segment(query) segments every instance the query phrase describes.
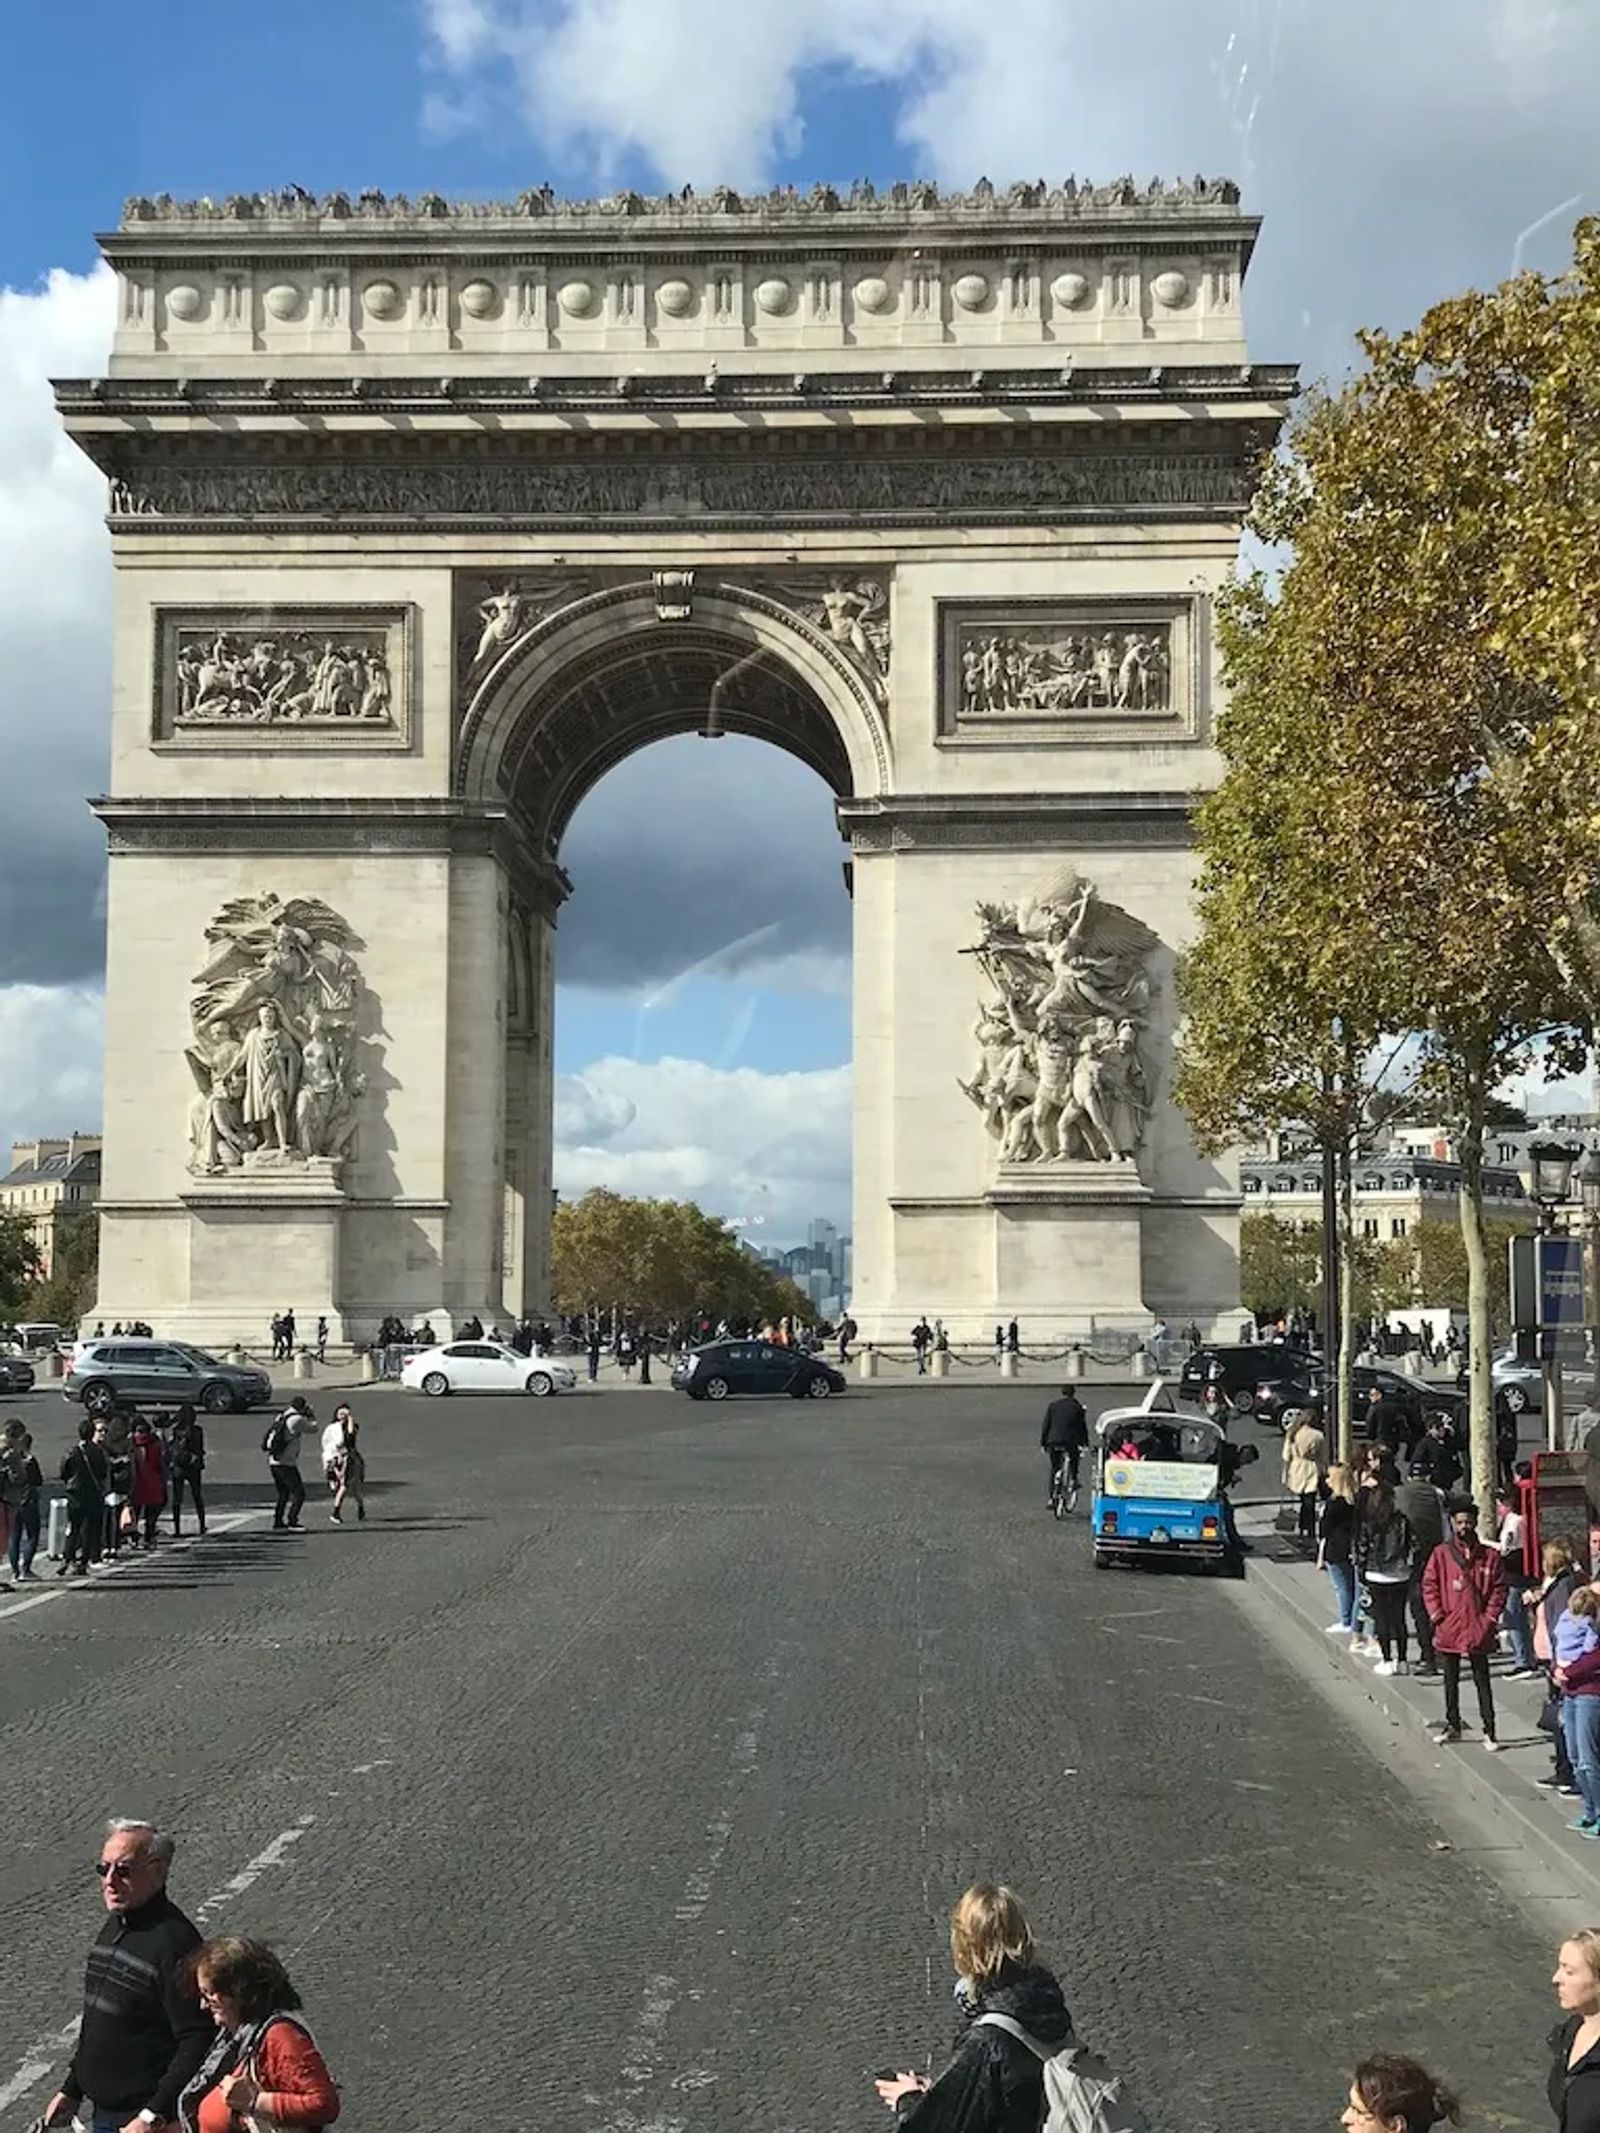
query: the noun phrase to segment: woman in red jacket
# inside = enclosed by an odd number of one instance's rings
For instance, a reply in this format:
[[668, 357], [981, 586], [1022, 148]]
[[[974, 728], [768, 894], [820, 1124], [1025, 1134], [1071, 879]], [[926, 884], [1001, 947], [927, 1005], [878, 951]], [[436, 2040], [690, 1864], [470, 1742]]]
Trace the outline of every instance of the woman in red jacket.
[[134, 1516], [133, 1544], [138, 1545], [141, 1532], [146, 1551], [155, 1549], [160, 1514], [167, 1501], [168, 1482], [165, 1445], [146, 1420], [138, 1419], [133, 1426], [132, 1445], [133, 1472], [129, 1500]]
[[1484, 1734], [1484, 1747], [1492, 1753], [1498, 1748], [1489, 1663], [1506, 1597], [1505, 1565], [1498, 1551], [1478, 1539], [1478, 1509], [1471, 1497], [1450, 1500], [1451, 1534], [1433, 1550], [1423, 1575], [1422, 1598], [1434, 1629], [1434, 1645], [1443, 1667], [1445, 1715], [1434, 1736], [1441, 1744], [1460, 1741], [1463, 1731], [1460, 1706], [1461, 1664], [1465, 1658], [1473, 1676]]
[[199, 1998], [218, 2023], [217, 2040], [205, 2063], [179, 2099], [179, 2119], [185, 2133], [239, 2133], [248, 2119], [313, 2130], [331, 2125], [340, 2113], [340, 2097], [312, 2035], [298, 2017], [301, 2002], [278, 1955], [257, 1940], [227, 1937], [206, 1941], [194, 1955], [193, 1967]]

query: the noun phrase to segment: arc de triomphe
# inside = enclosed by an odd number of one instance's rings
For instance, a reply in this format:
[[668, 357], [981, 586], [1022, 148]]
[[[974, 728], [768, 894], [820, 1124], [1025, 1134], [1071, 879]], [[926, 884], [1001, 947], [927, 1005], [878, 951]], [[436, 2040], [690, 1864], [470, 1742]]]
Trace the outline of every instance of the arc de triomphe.
[[678, 731], [743, 731], [792, 750], [831, 784], [850, 851], [854, 944], [854, 1312], [867, 1336], [900, 1336], [921, 1312], [971, 1336], [1016, 1313], [1032, 1338], [1160, 1314], [1209, 1325], [1238, 1302], [1236, 1174], [1198, 1155], [1172, 1102], [1173, 960], [1189, 922], [1191, 797], [1216, 776], [1212, 596], [1232, 563], [1255, 462], [1279, 432], [1294, 374], [1249, 361], [1240, 292], [1257, 227], [1223, 180], [1171, 185], [857, 192], [563, 202], [542, 191], [505, 207], [295, 193], [203, 203], [134, 200], [103, 248], [120, 282], [110, 375], [58, 388], [68, 430], [109, 476], [116, 587], [108, 954], [106, 1137], [99, 1315], [222, 1341], [289, 1302], [359, 1339], [389, 1310], [451, 1322], [548, 1309], [553, 949], [563, 828], [592, 782], [643, 742]]

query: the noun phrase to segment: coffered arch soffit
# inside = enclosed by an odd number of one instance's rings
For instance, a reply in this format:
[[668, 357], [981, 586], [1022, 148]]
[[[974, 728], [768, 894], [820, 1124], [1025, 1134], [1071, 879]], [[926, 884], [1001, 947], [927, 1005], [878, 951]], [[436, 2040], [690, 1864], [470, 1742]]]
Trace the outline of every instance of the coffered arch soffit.
[[553, 856], [571, 814], [599, 777], [641, 747], [672, 734], [706, 729], [747, 734], [781, 746], [815, 769], [840, 798], [884, 795], [892, 788], [892, 761], [884, 712], [854, 666], [806, 618], [756, 589], [719, 584], [695, 595], [687, 618], [662, 621], [653, 584], [644, 581], [596, 591], [549, 614], [482, 677], [464, 708], [457, 752], [456, 788], [466, 798], [515, 800], [546, 851]]

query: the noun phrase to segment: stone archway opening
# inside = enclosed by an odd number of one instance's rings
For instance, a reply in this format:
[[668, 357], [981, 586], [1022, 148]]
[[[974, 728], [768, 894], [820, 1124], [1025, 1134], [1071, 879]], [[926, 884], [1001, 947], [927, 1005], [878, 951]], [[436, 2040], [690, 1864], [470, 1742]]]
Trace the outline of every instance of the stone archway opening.
[[508, 796], [553, 857], [575, 809], [597, 781], [636, 750], [670, 736], [692, 733], [711, 741], [732, 733], [770, 742], [807, 763], [841, 800], [853, 791], [851, 761], [832, 718], [815, 692], [769, 646], [744, 644], [716, 630], [685, 624], [603, 645], [575, 661], [532, 706], [502, 758], [501, 778]]
[[[731, 609], [724, 617], [617, 617], [603, 630], [585, 633], [581, 614], [567, 618], [564, 645], [529, 645], [496, 675], [475, 706], [479, 733], [494, 735], [493, 779], [540, 870], [509, 908], [503, 1161], [505, 1211], [502, 1256], [507, 1300], [539, 1313], [549, 1306], [548, 1219], [554, 1196], [559, 903], [583, 882], [568, 876], [567, 832], [584, 800], [627, 761], [661, 742], [695, 736], [708, 748], [733, 737], [778, 748], [815, 776], [838, 805], [856, 795], [859, 775], [839, 709], [778, 644]], [[683, 954], [684, 967], [763, 927], [741, 924], [725, 937]], [[848, 844], [842, 835], [836, 863], [846, 889], [850, 880]], [[716, 823], [701, 821], [687, 834], [716, 837]], [[737, 905], [730, 861], [729, 910]], [[530, 666], [539, 674], [536, 687], [525, 685]]]

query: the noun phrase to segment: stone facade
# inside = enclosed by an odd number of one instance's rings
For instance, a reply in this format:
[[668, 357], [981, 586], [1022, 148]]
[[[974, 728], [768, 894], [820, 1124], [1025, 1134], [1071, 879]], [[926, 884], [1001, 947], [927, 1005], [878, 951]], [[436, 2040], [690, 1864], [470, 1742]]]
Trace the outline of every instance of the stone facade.
[[[831, 782], [851, 850], [855, 948], [855, 1315], [869, 1337], [898, 1337], [921, 1312], [975, 1335], [1016, 1312], [1035, 1337], [1234, 1311], [1238, 1175], [1198, 1156], [1170, 1100], [1173, 958], [1190, 922], [1189, 797], [1216, 777], [1212, 598], [1231, 566], [1257, 460], [1279, 432], [1294, 374], [1249, 362], [1239, 300], [1256, 226], [1221, 180], [1176, 185], [991, 189], [564, 203], [540, 192], [504, 208], [278, 195], [208, 203], [135, 202], [105, 246], [122, 291], [111, 375], [59, 387], [64, 421], [108, 475], [118, 584], [111, 787], [106, 1155], [100, 1312], [223, 1340], [289, 1301], [359, 1338], [389, 1309], [451, 1319], [547, 1307], [553, 961], [563, 828], [593, 781], [635, 746], [674, 730], [740, 730], [788, 747]], [[223, 913], [261, 918], [268, 897], [319, 915], [279, 943], [296, 976], [251, 1068], [196, 1007]], [[318, 1033], [312, 948], [334, 924], [358, 980]], [[271, 992], [271, 928], [235, 988], [260, 969]]]

